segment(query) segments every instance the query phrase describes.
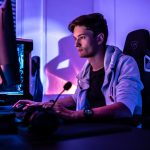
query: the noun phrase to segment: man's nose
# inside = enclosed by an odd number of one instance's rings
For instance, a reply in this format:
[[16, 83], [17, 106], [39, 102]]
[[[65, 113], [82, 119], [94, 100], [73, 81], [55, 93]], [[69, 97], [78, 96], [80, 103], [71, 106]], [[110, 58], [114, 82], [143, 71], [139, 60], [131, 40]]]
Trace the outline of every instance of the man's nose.
[[80, 47], [81, 45], [81, 44], [78, 39], [77, 41], [76, 39], [75, 43], [75, 47]]

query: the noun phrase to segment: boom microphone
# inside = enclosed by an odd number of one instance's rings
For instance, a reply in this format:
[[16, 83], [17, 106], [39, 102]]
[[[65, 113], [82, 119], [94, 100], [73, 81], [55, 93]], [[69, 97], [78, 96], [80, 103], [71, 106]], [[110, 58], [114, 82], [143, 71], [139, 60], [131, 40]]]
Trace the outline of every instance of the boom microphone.
[[39, 107], [29, 107], [27, 110], [25, 115], [23, 119], [24, 119], [24, 124], [27, 125], [30, 132], [31, 133], [37, 135], [47, 136], [55, 132], [59, 126], [60, 122], [60, 119], [52, 109], [57, 101], [61, 95], [65, 90], [69, 90], [71, 88], [72, 84], [71, 82], [67, 82], [64, 86], [62, 91], [57, 96], [50, 108], [46, 109], [42, 108], [41, 106]]
[[64, 86], [62, 91], [61, 91], [53, 102], [52, 106], [50, 107], [53, 108], [55, 104], [61, 95], [65, 90], [69, 90], [71, 88], [72, 84], [72, 83], [68, 81]]

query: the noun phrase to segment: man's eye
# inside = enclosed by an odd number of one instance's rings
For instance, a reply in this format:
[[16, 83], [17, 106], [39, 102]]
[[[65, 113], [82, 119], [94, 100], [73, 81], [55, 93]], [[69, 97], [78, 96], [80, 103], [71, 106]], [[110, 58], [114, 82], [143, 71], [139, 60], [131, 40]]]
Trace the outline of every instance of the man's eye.
[[80, 39], [85, 39], [87, 37], [85, 36], [80, 36], [79, 40]]

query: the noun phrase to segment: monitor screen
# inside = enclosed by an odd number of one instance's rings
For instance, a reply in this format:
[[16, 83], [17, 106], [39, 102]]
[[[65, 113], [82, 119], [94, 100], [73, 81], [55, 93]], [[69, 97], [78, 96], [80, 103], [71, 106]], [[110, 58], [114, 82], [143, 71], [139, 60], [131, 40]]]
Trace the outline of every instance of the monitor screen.
[[[5, 84], [7, 85], [0, 84], [0, 105], [7, 104], [12, 104], [16, 102], [17, 100], [22, 99], [32, 99], [32, 95], [30, 92], [30, 84], [31, 66], [30, 62], [31, 52], [33, 49], [33, 41], [29, 39], [16, 39], [17, 51], [18, 56], [17, 59], [18, 63], [19, 61], [19, 65], [18, 69], [19, 71], [19, 75], [18, 77], [20, 82], [13, 82], [16, 84]], [[5, 74], [9, 73], [11, 74], [15, 73], [13, 71], [13, 67], [10, 69], [9, 70], [9, 72], [7, 72], [8, 70], [6, 70]], [[10, 72], [11, 69], [12, 72]], [[4, 72], [1, 73], [4, 74]], [[2, 79], [4, 79], [3, 77]]]
[[[9, 84], [9, 82], [5, 84], [1, 84], [0, 89], [0, 95], [24, 95], [24, 89], [23, 91], [24, 83], [24, 44], [19, 43], [18, 42], [17, 47], [18, 59], [17, 57], [19, 64], [19, 74], [18, 79], [19, 77], [20, 82], [17, 83], [16, 81], [15, 85], [13, 82], [13, 84]], [[4, 70], [2, 69], [1, 69], [1, 79], [5, 79], [5, 77], [2, 77], [3, 76], [5, 76], [2, 74], [12, 74], [13, 70], [13, 68], [9, 69], [8, 70], [6, 66]], [[4, 65], [0, 66], [3, 67], [3, 66]], [[9, 67], [11, 67], [10, 65]]]

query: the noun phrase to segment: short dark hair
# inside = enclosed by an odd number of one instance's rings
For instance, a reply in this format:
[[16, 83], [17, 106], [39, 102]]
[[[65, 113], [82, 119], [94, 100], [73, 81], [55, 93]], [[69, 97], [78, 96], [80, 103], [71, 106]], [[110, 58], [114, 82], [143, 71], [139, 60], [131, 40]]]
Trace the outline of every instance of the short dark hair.
[[77, 26], [84, 26], [88, 28], [86, 29], [93, 31], [94, 35], [95, 36], [96, 36], [100, 33], [103, 33], [104, 35], [104, 44], [105, 46], [107, 41], [108, 35], [108, 29], [107, 22], [103, 15], [100, 13], [91, 13], [93, 14], [83, 15], [82, 15], [74, 19], [68, 26], [69, 31], [73, 32], [72, 33], [74, 32], [74, 28]]

